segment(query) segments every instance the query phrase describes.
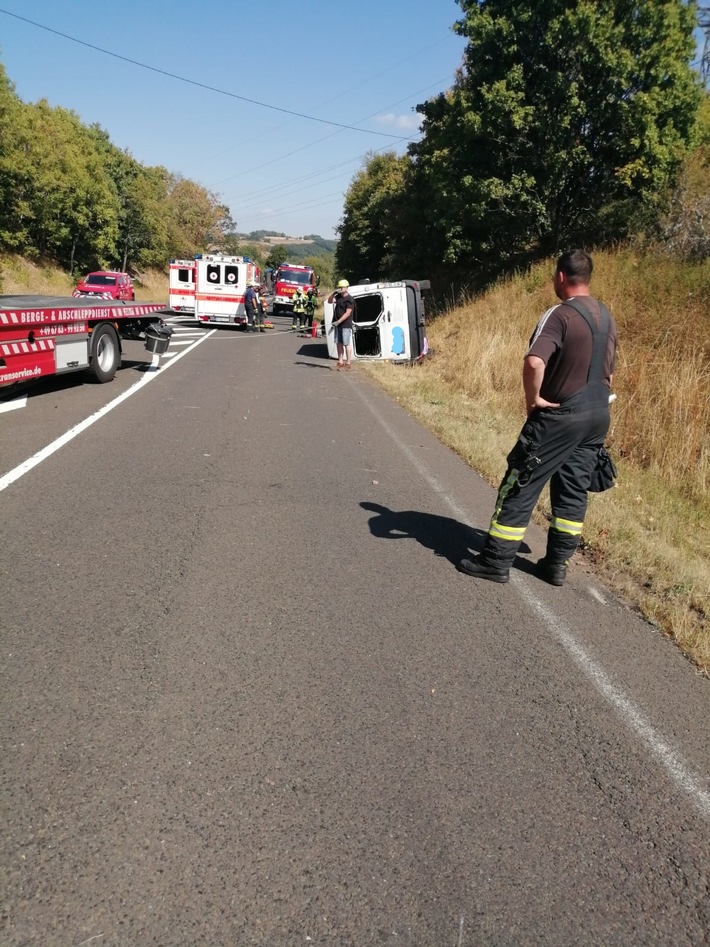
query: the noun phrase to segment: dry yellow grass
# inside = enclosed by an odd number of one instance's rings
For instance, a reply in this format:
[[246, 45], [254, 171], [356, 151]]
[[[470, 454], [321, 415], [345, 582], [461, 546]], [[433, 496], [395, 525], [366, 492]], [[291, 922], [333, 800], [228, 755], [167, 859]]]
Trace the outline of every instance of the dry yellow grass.
[[[583, 539], [584, 553], [615, 588], [668, 634], [703, 669], [710, 674], [710, 508], [710, 261], [694, 267], [626, 252], [595, 254], [594, 292], [615, 312], [619, 326], [619, 349], [614, 385], [619, 399], [613, 407], [609, 442], [621, 468], [618, 487], [604, 494], [591, 496]], [[521, 369], [528, 339], [541, 313], [556, 301], [551, 288], [552, 260], [501, 284], [433, 321], [427, 329], [433, 358], [411, 372], [379, 363], [369, 369], [377, 380], [495, 486], [505, 469], [505, 458], [524, 420]], [[544, 494], [535, 517], [542, 520], [549, 515], [548, 499]]]
[[[20, 295], [29, 294], [63, 296], [70, 296], [76, 282], [70, 278], [66, 272], [51, 264], [36, 263], [16, 255], [5, 254], [0, 257], [0, 293], [8, 295]], [[168, 278], [167, 271], [148, 270], [134, 279], [136, 300], [146, 302], [168, 302]]]

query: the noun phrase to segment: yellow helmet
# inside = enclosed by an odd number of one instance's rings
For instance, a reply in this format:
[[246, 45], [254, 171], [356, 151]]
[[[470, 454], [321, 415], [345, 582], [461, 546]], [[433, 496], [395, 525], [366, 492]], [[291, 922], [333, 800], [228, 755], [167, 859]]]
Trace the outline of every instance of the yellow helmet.
[[349, 282], [345, 279], [340, 279], [337, 284], [337, 288], [348, 288], [349, 286]]

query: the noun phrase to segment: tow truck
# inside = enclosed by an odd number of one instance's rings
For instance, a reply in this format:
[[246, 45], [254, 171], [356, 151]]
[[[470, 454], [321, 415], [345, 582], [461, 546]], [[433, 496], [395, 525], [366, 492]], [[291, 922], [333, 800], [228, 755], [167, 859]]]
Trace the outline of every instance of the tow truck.
[[0, 387], [44, 377], [82, 371], [88, 371], [98, 383], [106, 383], [112, 380], [121, 364], [122, 340], [143, 340], [150, 352], [163, 352], [171, 330], [165, 324], [160, 314], [170, 315], [164, 303], [128, 303], [87, 298], [39, 296], [4, 296], [0, 297]]

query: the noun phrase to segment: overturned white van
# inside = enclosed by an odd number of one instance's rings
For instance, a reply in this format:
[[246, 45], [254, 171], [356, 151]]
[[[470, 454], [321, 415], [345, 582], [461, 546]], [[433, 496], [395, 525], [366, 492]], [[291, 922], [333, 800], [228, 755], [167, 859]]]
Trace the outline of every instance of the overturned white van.
[[[425, 328], [424, 304], [422, 293], [430, 288], [430, 281], [403, 280], [394, 282], [366, 283], [349, 286], [349, 292], [355, 302], [353, 322], [353, 359], [388, 360], [403, 362], [412, 362], [423, 358], [427, 351]], [[332, 323], [334, 306], [326, 301], [324, 305], [324, 318], [323, 327], [330, 357], [338, 358]]]

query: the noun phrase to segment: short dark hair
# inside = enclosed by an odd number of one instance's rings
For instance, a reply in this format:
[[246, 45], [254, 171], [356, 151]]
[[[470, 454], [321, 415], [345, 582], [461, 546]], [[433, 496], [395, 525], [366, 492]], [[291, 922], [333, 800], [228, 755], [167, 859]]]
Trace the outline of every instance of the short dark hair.
[[556, 272], [563, 272], [571, 285], [584, 284], [588, 284], [591, 279], [593, 268], [593, 262], [591, 256], [583, 250], [579, 249], [574, 249], [562, 254], [559, 258], [556, 265]]

